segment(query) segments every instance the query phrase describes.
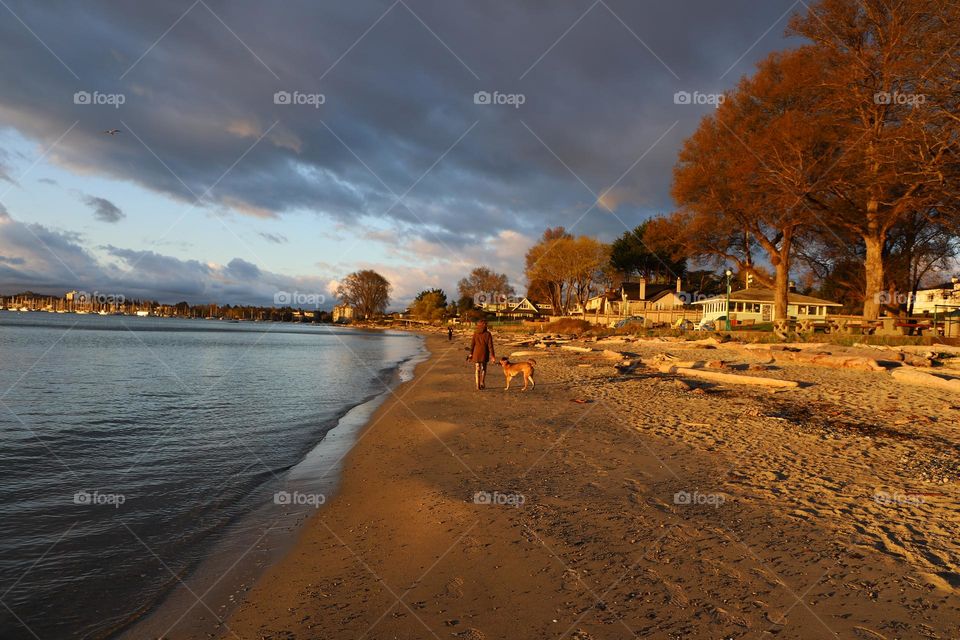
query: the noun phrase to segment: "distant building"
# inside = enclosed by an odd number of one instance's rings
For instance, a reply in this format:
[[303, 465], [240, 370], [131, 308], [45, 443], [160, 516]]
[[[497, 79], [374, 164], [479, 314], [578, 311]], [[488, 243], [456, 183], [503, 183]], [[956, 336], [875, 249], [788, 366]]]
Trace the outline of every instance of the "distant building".
[[[960, 279], [953, 277], [951, 282], [927, 289], [919, 290], [913, 296], [913, 313], [917, 315], [927, 315], [942, 314], [954, 310], [960, 306]], [[938, 305], [942, 308], [937, 309]]]
[[589, 298], [583, 308], [575, 311], [590, 314], [599, 314], [627, 316], [639, 315], [648, 310], [668, 310], [682, 308], [687, 302], [683, 294], [681, 279], [677, 278], [675, 285], [671, 283], [650, 283], [642, 276], [637, 282], [623, 282], [619, 287], [607, 290], [599, 295]]
[[501, 296], [498, 300], [482, 302], [476, 306], [484, 312], [494, 314], [498, 317], [512, 319], [531, 319], [551, 315], [554, 311], [551, 303], [535, 301], [525, 297], [518, 300], [515, 296]]
[[544, 302], [537, 302], [525, 297], [518, 302], [514, 303], [500, 315], [515, 319], [532, 319], [551, 315], [553, 311], [552, 304]]
[[[729, 316], [732, 324], [750, 324], [772, 322], [774, 307], [774, 290], [764, 287], [747, 287], [749, 288], [731, 292]], [[841, 304], [789, 291], [788, 296], [788, 315], [791, 319], [823, 321], [831, 309], [842, 307]], [[720, 295], [692, 303], [703, 308], [702, 322], [714, 321], [728, 317], [727, 295]]]
[[344, 304], [334, 306], [332, 314], [332, 321], [335, 323], [347, 323], [353, 320], [355, 313], [354, 307]]

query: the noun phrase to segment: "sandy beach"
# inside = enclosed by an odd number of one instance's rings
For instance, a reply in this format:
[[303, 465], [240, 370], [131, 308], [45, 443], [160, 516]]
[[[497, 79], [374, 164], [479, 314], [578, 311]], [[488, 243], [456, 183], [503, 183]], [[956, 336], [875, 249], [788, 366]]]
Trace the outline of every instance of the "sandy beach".
[[[769, 353], [674, 343], [617, 343], [588, 345], [589, 353], [555, 348], [538, 350], [535, 390], [504, 393], [500, 368], [491, 368], [486, 392], [471, 391], [472, 371], [464, 361], [465, 337], [427, 337], [432, 357], [382, 405], [346, 461], [340, 490], [305, 527], [293, 550], [264, 574], [229, 620], [223, 636], [245, 639], [340, 638], [951, 638], [960, 637], [958, 466], [960, 398], [953, 392], [899, 384], [888, 372], [839, 369], [770, 360]], [[800, 388], [774, 392], [762, 387], [716, 384], [664, 373], [649, 364], [670, 359], [719, 361], [727, 371], [801, 382]], [[602, 349], [632, 352], [645, 364], [622, 374]], [[521, 350], [508, 344], [516, 338], [497, 335], [498, 354]]]

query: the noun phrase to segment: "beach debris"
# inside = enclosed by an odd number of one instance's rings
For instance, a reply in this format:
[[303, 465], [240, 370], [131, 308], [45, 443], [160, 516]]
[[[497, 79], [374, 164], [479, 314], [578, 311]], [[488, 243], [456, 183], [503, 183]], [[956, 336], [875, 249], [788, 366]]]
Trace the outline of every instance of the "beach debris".
[[520, 351], [515, 351], [510, 354], [510, 358], [516, 358], [535, 355], [540, 355], [538, 352], [526, 350], [522, 350]]
[[782, 388], [795, 388], [799, 386], [798, 382], [794, 381], [716, 372], [699, 369], [680, 367], [673, 365], [663, 365], [659, 367], [660, 373], [674, 374], [703, 379], [715, 382], [752, 385]]
[[629, 373], [638, 367], [642, 365], [642, 361], [639, 359], [634, 360], [627, 358], [613, 366], [621, 373]]
[[960, 379], [952, 378], [944, 378], [918, 369], [905, 367], [901, 367], [890, 371], [893, 378], [903, 383], [960, 392]]
[[593, 402], [594, 401], [590, 399], [576, 398], [571, 398], [570, 401], [579, 404], [588, 404]]
[[588, 353], [593, 351], [593, 349], [589, 347], [582, 347], [571, 345], [563, 344], [560, 348], [564, 350], [572, 351], [582, 353]]
[[887, 369], [874, 359], [860, 356], [833, 355], [828, 352], [810, 352], [784, 348], [788, 345], [778, 345], [782, 348], [770, 348], [771, 361], [790, 361], [833, 368], [883, 372]]

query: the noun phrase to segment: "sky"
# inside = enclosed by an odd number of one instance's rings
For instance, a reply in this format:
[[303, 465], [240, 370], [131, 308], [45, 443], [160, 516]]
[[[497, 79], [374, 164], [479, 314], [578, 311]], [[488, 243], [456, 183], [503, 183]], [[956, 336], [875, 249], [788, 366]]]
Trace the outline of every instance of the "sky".
[[272, 304], [280, 293], [328, 300], [340, 278], [357, 269], [374, 268], [393, 282], [393, 308], [403, 307], [419, 290], [439, 286], [453, 296], [457, 281], [478, 264], [503, 272], [522, 291], [524, 254], [546, 227], [559, 226], [608, 241], [651, 216], [671, 211], [670, 177], [679, 147], [712, 108], [710, 97], [731, 88], [768, 53], [800, 44], [783, 34], [791, 13], [807, 9], [802, 0], [677, 0], [673, 2], [626, 0], [319, 0], [168, 0], [153, 3], [2, 0], [0, 12], [0, 292], [89, 290], [168, 302]]

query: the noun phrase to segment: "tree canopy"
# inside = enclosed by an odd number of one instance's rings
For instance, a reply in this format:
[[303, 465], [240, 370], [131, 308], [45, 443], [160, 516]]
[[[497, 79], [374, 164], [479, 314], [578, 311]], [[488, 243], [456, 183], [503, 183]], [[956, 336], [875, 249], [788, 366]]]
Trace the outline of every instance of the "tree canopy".
[[392, 288], [391, 284], [380, 274], [372, 270], [361, 270], [347, 275], [339, 284], [336, 291], [337, 298], [346, 304], [354, 308], [358, 316], [362, 318], [369, 318], [375, 315], [384, 313], [390, 301], [389, 295]]

